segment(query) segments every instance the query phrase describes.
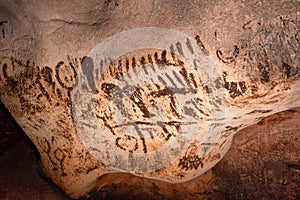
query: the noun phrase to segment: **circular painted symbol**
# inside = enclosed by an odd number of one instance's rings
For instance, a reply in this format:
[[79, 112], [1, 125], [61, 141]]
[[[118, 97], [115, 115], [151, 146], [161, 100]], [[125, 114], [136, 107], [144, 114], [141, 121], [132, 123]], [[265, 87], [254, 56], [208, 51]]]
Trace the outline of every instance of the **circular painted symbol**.
[[197, 42], [181, 33], [172, 30], [160, 28], [140, 28], [122, 32], [103, 41], [91, 51], [89, 55], [82, 60], [82, 66], [77, 76], [72, 98], [73, 116], [78, 133], [87, 149], [109, 169], [113, 170], [137, 173], [152, 171], [163, 168], [176, 160], [187, 151], [191, 143], [198, 142], [202, 149], [197, 152], [199, 157], [203, 158], [218, 139], [222, 126], [216, 124], [218, 120], [224, 117], [223, 99], [224, 95], [217, 85], [221, 83], [221, 77], [212, 60]]

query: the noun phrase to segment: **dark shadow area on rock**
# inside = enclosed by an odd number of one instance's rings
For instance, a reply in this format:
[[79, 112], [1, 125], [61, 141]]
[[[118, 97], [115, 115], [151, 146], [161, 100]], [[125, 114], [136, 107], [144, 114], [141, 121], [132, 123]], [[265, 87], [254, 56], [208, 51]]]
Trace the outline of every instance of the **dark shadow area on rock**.
[[12, 200], [19, 199], [38, 199], [47, 200], [58, 199], [65, 200], [69, 199], [61, 190], [44, 175], [40, 163], [39, 153], [34, 145], [12, 117], [1, 101], [0, 102], [0, 199], [8, 199]]

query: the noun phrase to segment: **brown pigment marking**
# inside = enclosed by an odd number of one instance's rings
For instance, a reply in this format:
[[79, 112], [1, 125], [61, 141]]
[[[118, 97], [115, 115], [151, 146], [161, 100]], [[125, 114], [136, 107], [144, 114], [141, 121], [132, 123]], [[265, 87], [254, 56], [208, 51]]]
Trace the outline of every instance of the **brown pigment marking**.
[[215, 79], [214, 84], [215, 82], [215, 87], [218, 89], [222, 88], [224, 84], [222, 78], [221, 77], [217, 77], [219, 78]]
[[10, 77], [9, 77], [7, 73], [7, 69], [8, 67], [6, 63], [4, 64], [3, 64], [2, 68], [3, 76], [7, 81], [9, 85], [13, 86], [14, 89], [15, 87], [18, 83], [18, 82], [14, 80]]
[[184, 54], [182, 50], [182, 46], [180, 42], [177, 42], [176, 45], [177, 50], [180, 55], [184, 57]]
[[195, 89], [193, 88], [191, 84], [189, 79], [188, 78], [188, 74], [185, 68], [186, 67], [182, 67], [180, 73], [183, 77], [183, 78], [185, 81], [187, 85], [191, 90], [191, 91], [195, 91], [193, 92], [196, 93]]
[[148, 132], [152, 140], [153, 138], [154, 140], [153, 129], [151, 128], [143, 128], [143, 130]]
[[118, 80], [122, 79], [121, 78], [121, 77], [119, 73], [119, 65], [118, 64], [120, 60], [119, 59], [118, 63], [114, 63], [113, 66], [114, 72], [113, 77]]
[[134, 125], [133, 125], [141, 140], [143, 145], [143, 152], [146, 153], [147, 153], [147, 147], [145, 139], [139, 128], [135, 123]]
[[208, 55], [208, 52], [202, 42], [199, 35], [196, 35], [195, 38], [196, 42], [199, 46], [201, 49], [202, 53], [205, 53], [203, 54]]
[[62, 149], [58, 148], [55, 150], [54, 150], [53, 154], [56, 160], [59, 162], [60, 168], [62, 172], [61, 176], [67, 176], [67, 175], [64, 171], [64, 161], [66, 157], [66, 156]]
[[126, 68], [126, 72], [128, 72], [130, 68], [129, 69], [130, 64], [128, 59], [126, 59], [126, 66], [125, 64]]
[[[299, 40], [295, 37], [299, 32], [299, 24], [294, 23], [296, 20], [286, 17], [280, 17], [279, 21], [278, 18], [274, 21], [263, 23], [258, 22], [259, 26], [257, 30], [252, 33], [248, 33], [250, 37], [247, 39], [241, 39], [239, 42], [240, 54], [235, 63], [231, 63], [230, 66], [235, 68], [237, 67], [252, 73], [250, 77], [252, 83], [258, 86], [254, 88], [252, 87], [253, 96], [250, 98], [257, 98], [265, 95], [269, 91], [270, 91], [276, 86], [280, 84], [284, 84], [281, 90], [284, 90], [289, 87], [293, 80], [299, 78], [300, 70], [299, 65], [300, 61], [299, 52]], [[256, 24], [252, 23], [247, 26], [250, 28]], [[239, 65], [235, 64], [239, 62]], [[258, 93], [264, 93], [262, 94], [256, 94]]]
[[153, 62], [152, 55], [150, 54], [147, 55], [148, 61], [149, 63], [153, 64]]
[[135, 57], [132, 57], [132, 66], [134, 69], [137, 65], [136, 66], [136, 61]]
[[180, 72], [182, 76], [186, 79], [188, 78], [188, 75], [186, 69], [183, 67], [182, 67]]
[[165, 125], [162, 127], [163, 132], [167, 134], [165, 135], [164, 133], [163, 135], [165, 139], [165, 141], [168, 141], [169, 140], [172, 135], [173, 137], [173, 134], [168, 131]]
[[158, 91], [154, 91], [149, 94], [155, 98], [157, 98], [163, 96], [167, 96], [171, 94], [173, 94], [171, 90], [169, 88], [166, 88], [162, 89], [158, 89]]
[[249, 114], [262, 113], [262, 114], [272, 112], [272, 110], [254, 110], [246, 114], [248, 115]]
[[[53, 166], [54, 168], [54, 170], [58, 170], [59, 168], [56, 162], [54, 162], [50, 154], [51, 152], [51, 147], [49, 141], [45, 138], [40, 139], [42, 140], [38, 140], [38, 143], [43, 152], [48, 156], [49, 160]], [[37, 139], [39, 139], [38, 137]]]
[[229, 131], [233, 130], [234, 131], [238, 130], [239, 127], [226, 126], [225, 129], [226, 127], [227, 131]]
[[190, 73], [189, 72], [189, 76], [192, 83], [194, 87], [194, 88], [198, 88], [197, 85], [196, 80], [195, 82], [194, 74]]
[[173, 121], [168, 121], [170, 122], [166, 122], [164, 123], [171, 126], [175, 126], [176, 130], [179, 131], [180, 127], [180, 126], [182, 123], [181, 122]]
[[148, 110], [146, 106], [143, 101], [142, 96], [142, 90], [143, 89], [139, 88], [138, 89], [134, 91], [134, 96], [133, 94], [130, 98], [131, 101], [135, 103], [143, 114], [143, 117], [148, 118], [150, 118], [152, 115]]
[[9, 21], [5, 20], [0, 22], [0, 26], [1, 26], [6, 23], [9, 23], [7, 22]]
[[247, 89], [245, 81], [237, 82], [227, 82], [226, 77], [227, 77], [227, 73], [225, 72], [223, 72], [223, 78], [224, 84], [224, 88], [228, 90], [230, 95], [230, 97], [234, 98], [240, 96], [242, 96], [247, 90]]
[[118, 63], [118, 69], [119, 77], [122, 78], [123, 77], [123, 73], [122, 60], [120, 59]]
[[157, 90], [160, 90], [160, 86], [157, 84], [153, 82]]
[[192, 104], [200, 113], [206, 116], [209, 116], [209, 114], [205, 113], [203, 110], [199, 109], [196, 103], [196, 102], [193, 101]]
[[[52, 77], [52, 70], [50, 67], [46, 66], [40, 69], [39, 66], [34, 65], [34, 62], [27, 60], [25, 64], [15, 58], [11, 58], [12, 66], [16, 68], [21, 68], [19, 79], [15, 81], [7, 76], [6, 70], [7, 66], [4, 66], [4, 76], [8, 77], [7, 83], [15, 89], [13, 90], [19, 93], [17, 95], [22, 106], [22, 109], [34, 115], [35, 111], [40, 112], [45, 108], [45, 105], [33, 104], [26, 100], [23, 95], [29, 94], [25, 91], [32, 91], [32, 89], [37, 87], [42, 94], [36, 94], [36, 99], [40, 99], [44, 95], [48, 101], [51, 105], [51, 97], [49, 93], [51, 91], [60, 98], [62, 98], [61, 91], [55, 89], [55, 82]], [[68, 97], [64, 100], [67, 104], [67, 106], [71, 106], [70, 88], [67, 92]], [[25, 81], [29, 81], [29, 79], [32, 80], [29, 85], [25, 84], [26, 88], [23, 87]], [[52, 86], [52, 90], [48, 90], [48, 86]], [[54, 104], [59, 106], [59, 103]]]
[[194, 118], [195, 119], [197, 119], [199, 116], [195, 113], [194, 109], [191, 108], [186, 106], [183, 106], [184, 112], [185, 114], [190, 116]]
[[148, 75], [148, 72], [145, 65], [146, 64], [146, 60], [144, 56], [142, 56], [142, 59], [141, 57], [140, 62], [145, 73], [146, 74]]
[[101, 85], [101, 89], [110, 99], [113, 98], [113, 91], [116, 86], [115, 84], [109, 83], [104, 83]]
[[154, 54], [154, 59], [156, 63], [159, 63], [158, 54], [156, 51]]
[[203, 168], [203, 164], [204, 165], [202, 161], [203, 161], [203, 158], [201, 158], [197, 155], [192, 155], [190, 156], [185, 156], [180, 159], [179, 160], [178, 167], [182, 167], [180, 168], [185, 170], [185, 171], [189, 170], [193, 170], [193, 169], [197, 170], [199, 166], [202, 168]]
[[[132, 64], [131, 64], [134, 74], [138, 75], [137, 74], [137, 71], [136, 66], [137, 68], [136, 58], [134, 57], [132, 57]], [[128, 73], [127, 73], [128, 75], [130, 74]]]
[[167, 65], [167, 57], [166, 59], [167, 51], [165, 50], [163, 50], [161, 54], [161, 60], [162, 64]]
[[[125, 151], [127, 151], [132, 152], [137, 150], [138, 148], [138, 141], [135, 137], [128, 135], [123, 135], [125, 136], [121, 136], [124, 138], [118, 137], [116, 138], [115, 143], [116, 146]], [[126, 149], [123, 144], [122, 146], [120, 143], [121, 138], [122, 139], [124, 139], [126, 140], [122, 142], [126, 143], [129, 139], [129, 141], [134, 140], [135, 142], [134, 148], [130, 150]]]
[[284, 62], [282, 62], [282, 66], [285, 70], [285, 73], [288, 79], [289, 78], [291, 77], [291, 66], [288, 64]]
[[[63, 79], [61, 79], [59, 70], [60, 68], [61, 67], [65, 64], [63, 63], [65, 62], [61, 61], [56, 65], [55, 70], [56, 73], [55, 76], [58, 82], [62, 87], [67, 89], [69, 90], [73, 90], [73, 86], [69, 86], [69, 87], [64, 83]], [[71, 66], [67, 65], [72, 69], [73, 75], [71, 81], [74, 79], [75, 80], [77, 75], [76, 71], [74, 67], [75, 66]]]
[[234, 45], [234, 53], [233, 51], [232, 56], [230, 56], [224, 57], [222, 52], [219, 50], [216, 51], [216, 54], [219, 59], [220, 60], [224, 63], [228, 64], [229, 63], [233, 63], [231, 62], [235, 61], [238, 56], [240, 52], [240, 50], [238, 46], [236, 45]]
[[58, 97], [62, 99], [62, 94], [60, 89], [58, 88], [56, 88], [56, 93], [58, 96]]
[[194, 51], [192, 47], [191, 42], [188, 37], [186, 43], [186, 44], [189, 50], [193, 55], [194, 53]]
[[52, 74], [53, 70], [47, 66], [45, 66], [45, 67], [41, 69], [41, 74], [46, 82], [50, 85], [54, 84], [53, 83]]
[[177, 86], [171, 77], [166, 73], [164, 74], [174, 87], [177, 88]]
[[172, 95], [169, 97], [171, 102], [170, 103], [171, 112], [178, 118], [180, 118], [180, 115], [177, 110], [178, 110], [176, 107], [176, 103], [173, 95]]
[[173, 70], [172, 69], [172, 73], [175, 77], [178, 82], [184, 87], [185, 87], [184, 83], [182, 81], [175, 71]]
[[[154, 57], [156, 61], [156, 63], [161, 64], [170, 65], [170, 61], [166, 59], [166, 51], [163, 51], [161, 54], [161, 59], [158, 58], [158, 52], [155, 52]], [[144, 152], [147, 151], [146, 147], [145, 140], [141, 134], [141, 133], [138, 128], [139, 127], [136, 127], [140, 137], [143, 142], [144, 146]], [[163, 90], [158, 91], [156, 95], [159, 96], [163, 96], [167, 95], [167, 90], [163, 89]], [[189, 80], [187, 80], [187, 74], [185, 80], [188, 84], [190, 80], [194, 85], [195, 83], [195, 81], [193, 75], [188, 75], [192, 78], [189, 77]], [[174, 63], [179, 66], [183, 66], [184, 63], [181, 60], [177, 59], [179, 60], [172, 59], [174, 60], [178, 63]], [[154, 63], [150, 54], [148, 54], [148, 59], [150, 63]], [[175, 88], [178, 90], [176, 90], [177, 92], [186, 93], [185, 89], [179, 89]], [[135, 57], [132, 63], [133, 70], [135, 68], [136, 64]], [[140, 97], [139, 95], [137, 99], [136, 97], [136, 103], [140, 103]], [[179, 79], [178, 81], [185, 87], [186, 87], [179, 77], [178, 79]], [[170, 104], [174, 112], [176, 109], [171, 103], [171, 104]], [[144, 61], [142, 60], [143, 56], [140, 61], [139, 60], [142, 65]], [[159, 85], [155, 84], [158, 89], [160, 89]], [[163, 83], [161, 80], [162, 83], [166, 85], [166, 83], [163, 79]], [[173, 103], [175, 106], [175, 101], [173, 98]], [[129, 60], [128, 62], [128, 70], [129, 68]], [[174, 56], [173, 58], [175, 58], [175, 53]], [[174, 85], [176, 84], [173, 81]], [[169, 137], [167, 136], [166, 138], [169, 138], [170, 136]], [[174, 71], [172, 72], [176, 74]], [[164, 128], [167, 130], [165, 126]], [[178, 131], [178, 127], [176, 127], [177, 129]], [[153, 68], [154, 70], [154, 65]]]
[[109, 125], [109, 121], [107, 119], [108, 117], [107, 116], [103, 117], [100, 116], [96, 114], [96, 117], [101, 120], [102, 120], [104, 124], [110, 131], [113, 135], [117, 135], [116, 134], [112, 126]]
[[176, 56], [173, 44], [171, 44], [170, 47], [171, 56], [174, 61], [176, 58]]
[[157, 124], [158, 125], [161, 127], [164, 133], [163, 134], [165, 141], [168, 141], [173, 135], [175, 138], [176, 134], [171, 132], [171, 134], [167, 129], [168, 126], [172, 126], [176, 128], [177, 131], [179, 131], [180, 127], [181, 122], [180, 124], [180, 122], [172, 121], [168, 122], [164, 122], [158, 121]]
[[128, 73], [127, 72], [129, 72], [130, 69], [130, 64], [129, 60], [126, 60], [126, 70], [127, 70], [126, 73], [127, 77], [130, 79], [132, 78], [130, 74], [131, 73]]
[[270, 82], [270, 76], [268, 71], [266, 70], [269, 68], [268, 64], [266, 65], [261, 64], [263, 63], [259, 63], [258, 66], [258, 68], [261, 74], [261, 79], [260, 77], [261, 82], [266, 83]]
[[113, 69], [115, 68], [113, 65], [113, 63], [108, 66], [109, 71], [108, 69], [109, 73], [109, 74], [111, 77], [115, 77], [115, 74]]
[[[100, 80], [104, 80], [103, 71], [104, 66], [104, 62], [101, 58], [100, 65], [100, 76], [101, 74]], [[99, 80], [98, 78], [97, 80]]]
[[11, 58], [11, 62], [13, 69], [18, 68], [25, 68], [25, 72], [21, 71], [20, 74], [22, 78], [24, 77], [29, 79], [33, 79], [34, 77], [34, 68], [35, 66], [33, 61], [31, 67], [30, 64], [30, 60], [28, 60], [27, 59], [26, 64], [22, 63], [22, 61], [20, 61], [12, 57]]
[[86, 172], [86, 174], [88, 174], [93, 171], [99, 168], [98, 166], [93, 166], [95, 167], [89, 167]]
[[[118, 60], [114, 65], [114, 69], [115, 75], [114, 77], [118, 80], [119, 80], [123, 77], [121, 76], [122, 68], [122, 59]], [[120, 70], [121, 67], [121, 71]], [[120, 65], [121, 63], [121, 66]]]
[[160, 83], [161, 82], [164, 86], [167, 86], [167, 84], [160, 75], [159, 77], [158, 75], [158, 79]]
[[251, 21], [246, 22], [242, 27], [244, 30], [249, 29], [251, 29], [251, 27], [246, 27], [253, 21], [249, 20]]
[[227, 139], [225, 139], [221, 144], [219, 147], [219, 149], [222, 149], [223, 145], [227, 142]]
[[41, 80], [40, 70], [38, 68], [37, 79], [36, 77], [36, 82], [38, 85], [40, 89], [40, 90], [42, 93], [51, 104], [51, 98], [49, 94], [46, 90], [44, 86], [43, 85], [40, 80]]
[[247, 82], [243, 81], [238, 83], [243, 94], [244, 93], [245, 93], [247, 89], [246, 84], [246, 83]]

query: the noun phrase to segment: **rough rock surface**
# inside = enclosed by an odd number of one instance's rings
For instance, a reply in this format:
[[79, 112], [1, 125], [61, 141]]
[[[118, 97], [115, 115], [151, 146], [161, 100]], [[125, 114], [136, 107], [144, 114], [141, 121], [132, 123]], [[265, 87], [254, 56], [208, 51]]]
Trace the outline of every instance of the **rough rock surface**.
[[[300, 165], [299, 146], [300, 130], [298, 123], [300, 116], [300, 109], [280, 113], [264, 119], [258, 123], [241, 131], [235, 135], [230, 149], [223, 159], [213, 168], [204, 174], [193, 180], [183, 184], [171, 184], [119, 174], [105, 177], [106, 184], [101, 190], [90, 195], [90, 199], [273, 199], [300, 199]], [[42, 173], [40, 164], [32, 148], [25, 139], [24, 134], [17, 126], [1, 106], [0, 113], [0, 117], [1, 123], [0, 130], [0, 148], [1, 152], [0, 161], [0, 199], [19, 199], [69, 199], [49, 180]]]
[[[78, 197], [96, 188], [100, 188], [107, 183], [106, 177], [118, 175], [103, 175], [112, 172], [119, 172], [130, 165], [135, 165], [131, 157], [138, 154], [147, 157], [149, 148], [154, 151], [170, 144], [169, 140], [176, 140], [181, 135], [176, 133], [179, 129], [174, 120], [184, 115], [196, 118], [202, 127], [197, 129], [193, 139], [183, 153], [177, 155], [175, 150], [169, 152], [176, 155], [176, 159], [156, 170], [143, 172], [132, 170], [126, 170], [136, 175], [176, 183], [186, 181], [196, 177], [218, 163], [229, 148], [233, 135], [242, 129], [258, 122], [263, 118], [285, 110], [296, 108], [300, 105], [299, 30], [300, 24], [299, 1], [179, 1], [104, 1], [100, 2], [78, 1], [60, 3], [59, 1], [35, 2], [20, 1], [14, 2], [3, 0], [0, 4], [0, 25], [1, 30], [0, 45], [0, 98], [40, 152], [42, 164], [47, 175], [67, 193], [73, 197]], [[127, 100], [134, 104], [132, 113], [140, 119], [150, 118], [152, 113], [144, 111], [159, 97], [164, 100], [158, 101], [164, 106], [164, 101], [171, 102], [164, 107], [175, 114], [171, 116], [167, 115], [169, 121], [160, 125], [163, 131], [158, 133], [156, 137], [144, 139], [140, 134], [136, 137], [115, 131], [114, 117], [108, 105], [116, 93], [112, 93], [112, 80], [120, 80], [120, 74], [127, 74], [141, 68], [145, 65], [162, 65], [169, 69], [177, 68], [181, 78], [175, 85], [185, 79], [184, 85], [195, 92], [197, 97], [186, 103], [198, 103], [193, 111], [188, 105], [181, 110], [176, 106], [178, 101], [167, 89], [166, 79], [161, 80], [162, 84], [150, 89], [153, 99], [141, 92], [148, 90], [143, 88], [137, 91], [138, 97]], [[175, 43], [167, 49], [146, 52], [149, 59], [145, 60], [144, 51], [131, 52], [126, 55], [131, 59], [108, 64], [108, 70], [104, 73], [104, 81], [95, 82], [89, 75], [97, 72], [87, 57], [93, 48], [110, 36], [116, 35], [122, 31], [143, 27], [161, 27], [178, 31], [188, 36], [187, 41]], [[95, 107], [97, 118], [111, 135], [105, 136], [114, 143], [106, 143], [107, 147], [118, 149], [107, 154], [107, 160], [115, 156], [117, 151], [129, 155], [125, 166], [116, 155], [116, 166], [105, 163], [105, 154], [96, 155], [98, 144], [105, 143], [88, 132], [88, 137], [83, 137], [79, 134], [84, 128], [76, 126], [77, 118], [72, 114], [74, 96], [77, 88], [92, 92], [97, 103]], [[219, 76], [206, 80], [201, 76], [196, 76], [194, 71], [203, 72], [200, 66], [206, 66], [204, 60], [212, 64], [214, 73]], [[203, 60], [190, 66], [182, 57], [188, 50], [192, 53], [196, 49]], [[218, 142], [203, 142], [207, 132], [220, 128]], [[146, 161], [151, 164], [157, 164], [168, 158], [162, 156]], [[225, 109], [226, 116], [214, 116], [214, 111]], [[84, 74], [85, 84], [80, 85], [74, 80]], [[83, 118], [89, 115], [89, 110], [81, 109]], [[94, 146], [86, 146], [85, 141], [91, 142]], [[223, 95], [216, 96], [216, 91]], [[171, 49], [176, 46], [176, 51]]]

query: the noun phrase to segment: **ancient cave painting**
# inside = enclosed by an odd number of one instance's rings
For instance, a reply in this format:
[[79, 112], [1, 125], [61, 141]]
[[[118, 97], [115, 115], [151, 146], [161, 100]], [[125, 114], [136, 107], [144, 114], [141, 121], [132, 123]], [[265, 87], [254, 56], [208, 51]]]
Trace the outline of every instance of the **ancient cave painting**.
[[76, 71], [72, 63], [66, 64], [62, 61], [61, 61], [56, 65], [55, 70], [56, 73], [55, 76], [58, 82], [62, 87], [67, 89], [68, 90], [72, 90], [75, 82], [76, 76]]
[[122, 149], [126, 151], [133, 152], [136, 150], [137, 150], [138, 146], [138, 142], [136, 138], [132, 136], [128, 135], [125, 135], [121, 137], [117, 137], [116, 140], [116, 146], [117, 146]]
[[197, 43], [200, 47], [202, 52], [206, 55], [208, 55], [209, 54], [201, 40], [199, 35], [197, 35], [196, 34], [195, 39]]
[[198, 169], [199, 165], [202, 169], [203, 165], [203, 158], [201, 158], [197, 155], [194, 155], [190, 156], [185, 156], [179, 160], [179, 162], [178, 166], [187, 171], [188, 170]]
[[[8, 58], [2, 58], [1, 63], [1, 68], [4, 80], [5, 85], [12, 88], [12, 91], [17, 93], [20, 100], [21, 108], [24, 112], [28, 112], [32, 114], [39, 110], [38, 108], [42, 109], [46, 106], [42, 99], [45, 98], [50, 105], [54, 104], [58, 106], [61, 105], [55, 97], [63, 100], [69, 107], [71, 102], [71, 91], [75, 83], [76, 73], [80, 64], [79, 61], [81, 59], [71, 59], [68, 55], [67, 62], [62, 61], [58, 62], [58, 63], [54, 69], [55, 71], [55, 75], [52, 68], [47, 66], [41, 67], [36, 65], [33, 61], [29, 60], [23, 61], [12, 57]], [[37, 90], [33, 90], [34, 87]]]
[[[167, 113], [178, 119], [181, 116], [178, 112], [177, 104], [172, 92], [168, 90], [168, 89], [158, 85], [149, 85], [144, 88], [138, 88], [128, 93], [129, 88], [126, 86], [123, 88], [119, 88], [119, 86], [113, 84], [103, 83], [101, 88], [107, 99], [112, 101], [114, 106], [116, 107], [119, 113], [118, 117], [122, 117], [129, 120], [125, 123], [118, 123], [114, 122], [114, 118], [109, 110], [105, 111], [107, 114], [101, 118], [99, 113], [98, 118], [103, 121], [104, 125], [111, 131], [113, 135], [116, 135], [117, 129], [120, 127], [127, 127], [131, 126], [134, 128], [132, 130], [137, 133], [142, 141], [143, 145], [143, 150], [145, 154], [147, 151], [147, 149], [145, 141], [145, 137], [148, 137], [143, 135], [146, 129], [152, 138], [155, 133], [154, 133], [157, 128], [149, 128], [155, 126], [161, 128], [160, 136], [167, 141], [169, 140], [171, 136], [176, 136], [176, 132], [179, 131], [180, 123], [175, 121], [166, 122], [153, 120], [156, 116], [155, 112], [149, 110], [149, 108], [154, 107], [158, 109], [159, 99], [162, 101], [168, 102], [170, 103], [164, 103], [164, 107]], [[124, 150], [129, 148], [124, 148], [118, 143], [122, 140], [124, 145], [124, 140], [118, 137], [116, 141], [117, 146]], [[128, 99], [129, 105], [126, 110], [124, 99]], [[136, 144], [136, 148], [132, 147], [130, 151], [136, 151], [138, 146]], [[128, 137], [124, 137], [128, 140], [134, 138]], [[113, 128], [111, 124], [115, 124]]]
[[53, 153], [54, 157], [58, 163], [58, 166], [59, 164], [61, 170], [61, 174], [62, 176], [66, 176], [67, 175], [64, 170], [64, 163], [66, 156], [65, 152], [62, 149], [58, 148], [54, 150]]
[[232, 55], [228, 55], [228, 56], [223, 55], [222, 51], [221, 50], [217, 50], [216, 53], [217, 57], [224, 63], [230, 63], [234, 61], [235, 61], [236, 58], [239, 54], [239, 47], [236, 45], [234, 45], [234, 49]]
[[[96, 90], [96, 115], [102, 125], [104, 125], [113, 135], [118, 136], [123, 131], [119, 127], [131, 127], [131, 132], [135, 132], [142, 144], [137, 146], [137, 148], [129, 148], [134, 151], [141, 147], [144, 153], [148, 153], [147, 144], [148, 139], [152, 140], [158, 137], [167, 141], [176, 136], [180, 129], [180, 126], [184, 124], [180, 119], [185, 115], [194, 119], [194, 124], [202, 116], [209, 117], [211, 111], [205, 106], [201, 97], [193, 98], [189, 101], [183, 102], [185, 104], [180, 106], [176, 95], [194, 95], [201, 89], [207, 94], [212, 93], [205, 84], [199, 86], [200, 79], [198, 75], [188, 68], [182, 57], [184, 57], [183, 44], [178, 42], [170, 47], [170, 53], [166, 50], [147, 52], [147, 54], [135, 55], [128, 57], [124, 56], [113, 62], [111, 61], [107, 63], [110, 59], [101, 60], [99, 63], [99, 69], [93, 65], [90, 70], [82, 71], [86, 78], [86, 84], [94, 87], [95, 82], [101, 82]], [[151, 81], [141, 87], [135, 86], [136, 82], [132, 80], [140, 74], [146, 77], [150, 77]], [[188, 53], [195, 53], [190, 40], [188, 38], [185, 43]], [[156, 119], [158, 112], [164, 112], [163, 116], [167, 117], [169, 120], [161, 120]], [[196, 69], [201, 67], [201, 61], [194, 60], [192, 68]], [[88, 76], [94, 78], [89, 74], [95, 70], [97, 81], [88, 80]], [[200, 47], [204, 48], [198, 35], [195, 39]], [[118, 137], [116, 145], [123, 150], [127, 149], [117, 143], [122, 140]], [[116, 120], [114, 116], [118, 112], [118, 118], [123, 118], [123, 123]], [[113, 105], [115, 109], [108, 107], [100, 107], [101, 104]], [[104, 63], [109, 64], [106, 68]], [[178, 54], [174, 54], [176, 49]], [[88, 59], [93, 63], [91, 58]]]
[[247, 89], [245, 81], [235, 82], [229, 82], [226, 80], [227, 74], [226, 72], [223, 73], [223, 77], [224, 85], [225, 89], [227, 89], [230, 95], [230, 97], [234, 98], [242, 95], [247, 91]]
[[6, 31], [4, 26], [6, 25], [4, 24], [8, 24], [8, 21], [6, 20], [2, 21], [0, 21], [1, 32], [2, 34], [2, 38], [5, 39], [6, 35]]
[[52, 165], [54, 170], [60, 170], [62, 176], [66, 176], [67, 175], [64, 170], [64, 162], [66, 157], [66, 153], [61, 149], [60, 148], [52, 149], [52, 146], [53, 138], [51, 143], [45, 138], [38, 138], [38, 144], [42, 151], [41, 152], [45, 153], [49, 159], [49, 160]]
[[198, 154], [198, 150], [197, 143], [199, 142], [195, 141], [189, 147], [184, 156], [180, 159], [179, 160], [178, 167], [187, 171], [188, 170], [194, 170], [198, 169], [199, 165], [202, 168], [204, 164], [203, 163], [203, 158], [201, 158]]
[[[231, 97], [234, 98], [242, 95], [248, 89], [248, 93], [255, 98], [264, 96], [276, 86], [282, 84], [280, 89], [284, 90], [289, 88], [289, 84], [295, 79], [298, 79], [300, 74], [300, 44], [299, 40], [300, 22], [298, 18], [288, 17], [280, 17], [280, 16], [275, 19], [267, 21], [248, 21], [243, 27], [244, 33], [239, 41], [232, 47], [232, 51], [227, 55], [219, 49], [215, 52], [220, 61], [229, 66], [232, 71], [224, 73], [225, 88], [229, 91]], [[228, 73], [234, 74], [241, 81], [229, 82], [225, 80]]]

